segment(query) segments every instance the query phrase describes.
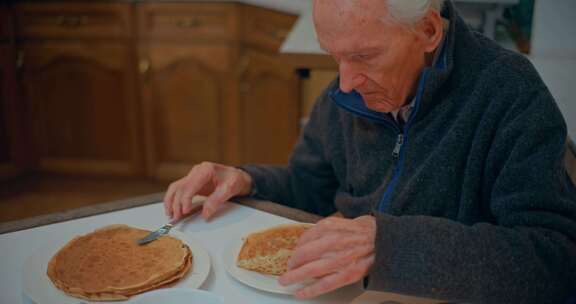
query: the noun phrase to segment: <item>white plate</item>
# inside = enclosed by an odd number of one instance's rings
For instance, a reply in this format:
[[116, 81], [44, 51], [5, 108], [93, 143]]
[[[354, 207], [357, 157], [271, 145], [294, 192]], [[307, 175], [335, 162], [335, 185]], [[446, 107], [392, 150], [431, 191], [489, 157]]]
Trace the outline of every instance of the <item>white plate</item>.
[[278, 283], [278, 276], [262, 274], [254, 271], [250, 271], [236, 266], [236, 260], [244, 241], [240, 238], [234, 238], [227, 246], [223, 253], [222, 258], [224, 265], [228, 273], [237, 280], [247, 285], [260, 290], [276, 293], [285, 294], [292, 294], [297, 290], [303, 287], [303, 284], [296, 284], [288, 286], [283, 286]]
[[[47, 267], [48, 263], [54, 254], [71, 239], [59, 239], [46, 246], [41, 248], [28, 258], [23, 267], [23, 291], [31, 300], [38, 304], [68, 304], [93, 303], [69, 296], [64, 293], [55, 287], [47, 276]], [[208, 253], [199, 242], [176, 230], [172, 230], [169, 234], [181, 240], [189, 246], [193, 254], [193, 263], [192, 270], [181, 280], [172, 287], [189, 288], [195, 289], [201, 286], [208, 276], [210, 271], [210, 257]]]
[[166, 289], [161, 289], [148, 292], [142, 294], [133, 298], [129, 303], [134, 304], [156, 304], [160, 303], [173, 304], [190, 304], [194, 303], [211, 304], [224, 304], [221, 298], [213, 293], [204, 290], [196, 289], [170, 288]]

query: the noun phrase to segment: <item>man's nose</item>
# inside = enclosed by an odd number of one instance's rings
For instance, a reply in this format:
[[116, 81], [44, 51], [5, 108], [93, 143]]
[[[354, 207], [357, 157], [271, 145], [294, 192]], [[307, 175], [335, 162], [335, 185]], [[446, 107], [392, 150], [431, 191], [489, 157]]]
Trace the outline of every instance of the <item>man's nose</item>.
[[350, 92], [360, 85], [361, 85], [364, 80], [363, 76], [352, 68], [349, 64], [345, 62], [341, 62], [339, 66], [339, 74], [340, 80], [339, 87], [340, 85], [340, 90], [346, 93]]

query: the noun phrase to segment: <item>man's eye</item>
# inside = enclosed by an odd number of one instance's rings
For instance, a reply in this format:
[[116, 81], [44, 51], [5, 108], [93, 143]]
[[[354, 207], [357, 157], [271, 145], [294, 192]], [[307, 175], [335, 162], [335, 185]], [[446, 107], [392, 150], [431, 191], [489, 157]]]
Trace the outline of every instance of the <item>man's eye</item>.
[[356, 56], [355, 54], [355, 59], [360, 60], [368, 60], [374, 57], [373, 54], [357, 54]]

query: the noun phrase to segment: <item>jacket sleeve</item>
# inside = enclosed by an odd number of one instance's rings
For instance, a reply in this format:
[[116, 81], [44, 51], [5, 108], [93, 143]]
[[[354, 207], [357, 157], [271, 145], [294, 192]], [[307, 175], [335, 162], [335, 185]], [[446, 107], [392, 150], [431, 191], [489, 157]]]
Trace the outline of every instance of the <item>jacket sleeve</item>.
[[387, 214], [377, 214], [376, 259], [370, 274], [370, 288], [448, 300], [476, 303], [566, 303], [569, 297], [576, 295], [576, 192], [563, 164], [565, 148], [566, 128], [563, 119], [548, 91], [542, 88], [525, 95], [523, 102], [515, 102], [495, 134], [485, 166], [488, 194], [488, 207], [494, 217], [494, 222], [467, 225], [447, 219], [427, 216], [394, 216]]
[[252, 165], [241, 166], [240, 168], [248, 173], [253, 179], [253, 197], [268, 200], [324, 216], [334, 213], [336, 210], [333, 203], [335, 193], [339, 185], [338, 181], [334, 174], [331, 164], [325, 160], [323, 146], [319, 135], [323, 133], [321, 120], [326, 119], [325, 105], [330, 101], [325, 97], [321, 97], [311, 112], [309, 121], [304, 129], [296, 146], [292, 153], [288, 166]]

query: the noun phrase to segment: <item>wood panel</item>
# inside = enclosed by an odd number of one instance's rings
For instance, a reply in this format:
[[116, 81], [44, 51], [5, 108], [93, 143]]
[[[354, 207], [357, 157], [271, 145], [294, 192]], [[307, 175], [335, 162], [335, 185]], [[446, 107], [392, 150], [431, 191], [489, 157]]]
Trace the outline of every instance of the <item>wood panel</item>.
[[11, 12], [8, 7], [6, 7], [1, 4], [0, 5], [0, 41], [9, 40], [12, 38], [13, 31], [12, 16]]
[[247, 69], [242, 75], [240, 87], [241, 93], [241, 113], [242, 161], [249, 163], [286, 164], [299, 133], [300, 103], [299, 79], [292, 68], [281, 63], [276, 56], [252, 50], [247, 50], [244, 58], [247, 62]]
[[28, 138], [24, 123], [24, 110], [21, 104], [17, 102], [17, 87], [15, 79], [15, 56], [12, 44], [0, 44], [0, 179], [11, 178], [23, 174], [27, 167], [26, 162], [29, 160], [26, 148]]
[[130, 6], [128, 3], [99, 3], [45, 2], [43, 3], [21, 3], [16, 5], [16, 9], [17, 29], [19, 37], [32, 38], [123, 38], [130, 36], [131, 31]]
[[238, 22], [237, 5], [230, 3], [143, 3], [138, 5], [137, 12], [139, 34], [141, 37], [165, 40], [168, 39], [185, 39], [219, 41], [228, 41], [238, 39]]
[[164, 179], [173, 179], [181, 177], [187, 173], [194, 164], [204, 161], [223, 161], [223, 110], [224, 100], [229, 98], [226, 86], [230, 71], [230, 49], [224, 46], [201, 44], [151, 43], [146, 47], [141, 47], [141, 75], [143, 90], [146, 136], [148, 156], [148, 169], [152, 176]]
[[24, 88], [23, 97], [31, 109], [32, 114], [34, 146], [40, 169], [54, 172], [129, 175], [137, 174], [141, 170], [141, 166], [137, 127], [138, 108], [135, 103], [133, 76], [131, 72], [129, 47], [122, 43], [109, 42], [103, 43], [77, 42], [39, 42], [22, 44], [23, 64], [21, 71], [21, 81]]
[[13, 81], [11, 79], [12, 70], [10, 67], [10, 62], [8, 59], [11, 55], [11, 53], [8, 45], [0, 45], [0, 165], [6, 169], [0, 171], [4, 171], [7, 172], [12, 160], [12, 145], [9, 141], [8, 132], [10, 118], [9, 114], [11, 111], [12, 101], [12, 97], [10, 93], [10, 89], [13, 85]]
[[249, 5], [243, 5], [243, 40], [247, 45], [269, 51], [277, 52], [284, 41], [290, 32], [297, 18], [297, 16], [287, 14]]

